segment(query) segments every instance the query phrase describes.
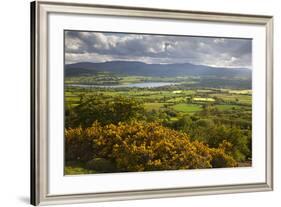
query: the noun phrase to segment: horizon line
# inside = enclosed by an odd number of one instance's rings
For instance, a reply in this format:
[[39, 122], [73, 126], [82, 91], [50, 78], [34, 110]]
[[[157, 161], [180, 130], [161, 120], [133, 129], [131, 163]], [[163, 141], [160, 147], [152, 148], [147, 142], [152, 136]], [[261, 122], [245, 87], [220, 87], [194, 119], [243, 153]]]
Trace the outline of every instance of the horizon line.
[[246, 66], [220, 66], [214, 65], [196, 64], [188, 62], [180, 63], [148, 63], [143, 61], [125, 60], [112, 60], [110, 61], [96, 62], [86, 61], [82, 61], [70, 63], [64, 63], [64, 65], [68, 65], [82, 63], [93, 63], [93, 64], [113, 62], [132, 62], [141, 63], [149, 65], [166, 65], [183, 64], [189, 64], [197, 66], [205, 66], [213, 68], [220, 68], [239, 69], [247, 69], [252, 70], [252, 67]]

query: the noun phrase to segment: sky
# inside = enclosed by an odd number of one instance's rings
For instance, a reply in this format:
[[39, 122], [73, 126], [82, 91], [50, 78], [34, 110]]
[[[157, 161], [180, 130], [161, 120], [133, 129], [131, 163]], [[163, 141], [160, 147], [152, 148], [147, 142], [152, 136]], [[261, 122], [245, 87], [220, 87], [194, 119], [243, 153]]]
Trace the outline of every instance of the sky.
[[205, 65], [217, 67], [235, 67], [252, 68], [252, 41], [248, 39], [213, 37], [178, 36], [141, 34], [118, 33], [100, 32], [68, 31], [65, 31], [65, 63], [67, 64], [79, 62], [101, 62], [121, 60], [128, 61], [140, 61], [150, 64], [193, 63], [191, 64]]

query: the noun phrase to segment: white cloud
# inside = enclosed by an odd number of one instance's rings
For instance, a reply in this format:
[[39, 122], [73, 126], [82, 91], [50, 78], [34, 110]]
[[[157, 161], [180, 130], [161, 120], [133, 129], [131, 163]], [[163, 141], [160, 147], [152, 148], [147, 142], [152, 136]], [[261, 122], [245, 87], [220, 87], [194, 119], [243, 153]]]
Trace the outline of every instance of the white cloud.
[[115, 60], [120, 60], [143, 61], [149, 63], [187, 63], [200, 64], [224, 67], [251, 67], [251, 56], [252, 44], [251, 40], [247, 39], [214, 38], [208, 37], [173, 36], [155, 35], [132, 34], [118, 33], [84, 32], [67, 31], [65, 37], [66, 58], [66, 63], [80, 62], [84, 61], [101, 62]]

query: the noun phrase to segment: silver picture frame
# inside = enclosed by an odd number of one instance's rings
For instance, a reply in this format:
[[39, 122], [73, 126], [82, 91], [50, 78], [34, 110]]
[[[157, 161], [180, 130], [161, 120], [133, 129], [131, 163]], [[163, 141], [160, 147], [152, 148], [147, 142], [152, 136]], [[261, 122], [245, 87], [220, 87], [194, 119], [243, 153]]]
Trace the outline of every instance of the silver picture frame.
[[[249, 192], [265, 191], [269, 191], [273, 190], [273, 17], [269, 16], [206, 12], [196, 11], [170, 10], [147, 8], [84, 4], [36, 1], [31, 3], [31, 113], [31, 205], [37, 205], [60, 204], [75, 203], [94, 202], [124, 200], [157, 198], [200, 195]], [[262, 183], [256, 183], [237, 185], [224, 185], [200, 187], [173, 188], [167, 189], [148, 190], [99, 193], [52, 195], [48, 195], [48, 90], [48, 15], [51, 13], [77, 14], [98, 15], [104, 15], [130, 17], [155, 18], [181, 20], [192, 20], [210, 22], [221, 22], [243, 24], [251, 24], [264, 26], [266, 31], [266, 75], [266, 132], [265, 136], [266, 148], [266, 181]]]

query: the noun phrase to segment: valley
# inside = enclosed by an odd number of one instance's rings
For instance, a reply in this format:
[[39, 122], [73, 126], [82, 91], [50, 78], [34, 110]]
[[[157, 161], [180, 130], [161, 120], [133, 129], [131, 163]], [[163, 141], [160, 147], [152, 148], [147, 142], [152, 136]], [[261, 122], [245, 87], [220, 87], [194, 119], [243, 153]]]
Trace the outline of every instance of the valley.
[[[252, 113], [252, 96], [251, 83], [250, 79], [207, 76], [203, 77], [197, 76], [158, 77], [150, 76], [133, 76], [113, 74], [106, 72], [100, 72], [95, 75], [87, 76], [69, 77], [65, 77], [65, 92], [66, 128], [78, 126], [71, 114], [84, 104], [93, 103], [99, 104], [99, 110], [111, 110], [107, 104], [122, 100], [119, 107], [114, 109], [120, 112], [123, 104], [134, 102], [140, 106], [141, 112], [132, 119], [141, 120], [147, 123], [159, 123], [165, 127], [182, 132], [187, 133], [192, 141], [199, 141], [204, 143], [211, 147], [218, 148], [225, 140], [231, 144], [231, 154], [240, 166], [246, 167], [251, 165], [251, 145]], [[88, 169], [86, 165], [79, 163], [71, 164], [66, 166], [67, 174], [94, 173], [93, 171]], [[100, 115], [93, 114], [90, 118], [86, 115], [91, 112], [90, 106], [84, 110], [86, 118], [92, 119], [91, 123], [97, 120], [102, 122], [103, 118], [92, 118]], [[83, 116], [81, 111], [78, 116]], [[85, 123], [82, 119], [80, 123]]]

